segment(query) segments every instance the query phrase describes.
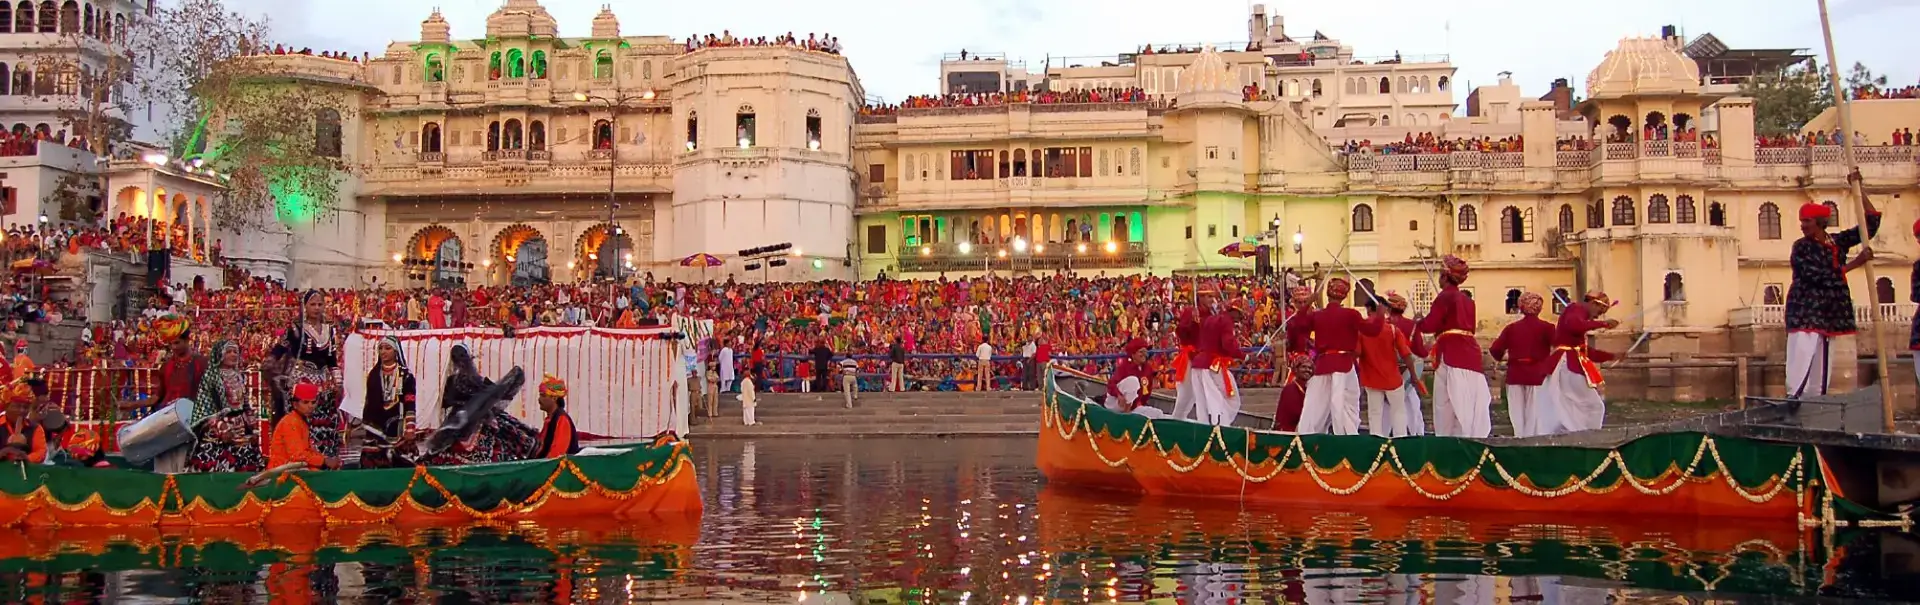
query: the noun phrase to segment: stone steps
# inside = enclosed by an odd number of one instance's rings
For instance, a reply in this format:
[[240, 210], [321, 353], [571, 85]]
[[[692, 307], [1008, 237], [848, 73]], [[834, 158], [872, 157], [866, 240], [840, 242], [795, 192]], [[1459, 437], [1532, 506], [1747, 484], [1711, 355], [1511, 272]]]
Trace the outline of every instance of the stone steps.
[[[984, 393], [950, 392], [861, 393], [852, 410], [846, 409], [842, 393], [789, 393], [761, 394], [756, 409], [757, 426], [743, 426], [737, 395], [722, 396], [717, 418], [697, 418], [691, 432], [696, 437], [727, 438], [831, 436], [949, 436], [1036, 435], [1039, 429], [1040, 393], [1032, 391], [997, 391]], [[1278, 390], [1252, 388], [1242, 395], [1248, 408], [1269, 414], [1278, 397]]]

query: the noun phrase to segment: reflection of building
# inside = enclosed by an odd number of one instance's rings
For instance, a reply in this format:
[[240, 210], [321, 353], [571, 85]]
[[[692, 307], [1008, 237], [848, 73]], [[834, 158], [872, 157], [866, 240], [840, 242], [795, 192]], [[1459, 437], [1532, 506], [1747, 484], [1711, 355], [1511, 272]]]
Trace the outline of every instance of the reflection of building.
[[[558, 24], [536, 0], [508, 0], [471, 39], [454, 39], [451, 25], [436, 12], [423, 22], [419, 42], [396, 42], [366, 64], [303, 55], [253, 58], [306, 77], [306, 84], [364, 96], [358, 114], [344, 119], [344, 154], [364, 169], [343, 189], [339, 215], [330, 221], [294, 225], [293, 284], [338, 285], [374, 278], [398, 284], [567, 281], [651, 271], [671, 276], [672, 261], [698, 252], [729, 258], [735, 250], [789, 241], [817, 262], [795, 263], [774, 279], [838, 277], [849, 249], [852, 195], [846, 137], [863, 93], [844, 57], [790, 46], [727, 46], [694, 50], [665, 36], [624, 36], [609, 9], [594, 18], [589, 36], [560, 37]], [[744, 271], [737, 262], [709, 272], [715, 278]]]
[[[1575, 295], [1588, 288], [1604, 289], [1620, 302], [1620, 347], [1644, 331], [1656, 334], [1646, 352], [1776, 351], [1795, 211], [1808, 197], [1837, 204], [1845, 225], [1860, 220], [1848, 199], [1838, 147], [1759, 148], [1753, 126], [1753, 100], [1710, 94], [1676, 38], [1625, 39], [1591, 73], [1575, 120], [1561, 120], [1558, 102], [1529, 100], [1508, 83], [1482, 89], [1475, 118], [1449, 118], [1443, 127], [1402, 127], [1367, 138], [1396, 142], [1411, 132], [1435, 132], [1442, 137], [1524, 135], [1525, 147], [1514, 151], [1337, 154], [1326, 142], [1334, 125], [1315, 122], [1287, 100], [1247, 99], [1236, 51], [1185, 53], [1169, 105], [1148, 102], [1030, 103], [903, 109], [891, 114], [862, 116], [856, 132], [862, 272], [909, 278], [1076, 268], [1109, 273], [1251, 270], [1254, 262], [1216, 253], [1230, 244], [1267, 241], [1281, 266], [1334, 266], [1335, 254], [1365, 281], [1428, 301], [1433, 256], [1457, 253], [1478, 268], [1468, 289], [1479, 296], [1488, 332], [1515, 314], [1523, 291]], [[1913, 196], [1920, 176], [1912, 148], [1874, 147], [1860, 153], [1867, 186], [1888, 212], [1881, 257], [1912, 255], [1917, 250], [1901, 228], [1920, 216], [1891, 196]], [[1855, 283], [1861, 313], [1876, 313], [1903, 326], [1913, 310], [1889, 269], [1878, 284]], [[1914, 116], [1920, 101], [1888, 100], [1861, 104], [1875, 120], [1871, 141], [1884, 142], [1896, 116]], [[1698, 395], [1676, 374], [1649, 397], [1684, 398]], [[1694, 132], [1709, 108], [1722, 117], [1714, 132]], [[1562, 139], [1572, 135], [1599, 143], [1591, 150]], [[1118, 75], [1110, 86], [1143, 86], [1143, 82]], [[1298, 255], [1288, 243], [1296, 232], [1305, 240]], [[1272, 83], [1280, 68], [1258, 66]], [[1278, 222], [1278, 240], [1261, 238]]]

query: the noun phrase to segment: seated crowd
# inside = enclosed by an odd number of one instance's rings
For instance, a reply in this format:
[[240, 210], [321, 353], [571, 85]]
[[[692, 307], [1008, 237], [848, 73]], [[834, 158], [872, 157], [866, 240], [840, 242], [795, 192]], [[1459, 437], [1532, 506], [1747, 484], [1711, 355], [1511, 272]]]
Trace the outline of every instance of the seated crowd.
[[1080, 90], [1050, 91], [1027, 91], [976, 93], [959, 93], [936, 95], [917, 95], [908, 97], [899, 105], [868, 105], [861, 108], [860, 115], [891, 115], [902, 109], [996, 106], [1025, 103], [1040, 104], [1142, 103], [1152, 103], [1158, 101], [1155, 95], [1150, 95], [1140, 88], [1100, 88]]
[[1889, 99], [1911, 99], [1920, 98], [1920, 86], [1912, 86], [1884, 89], [1869, 85], [1856, 88], [1852, 90], [1852, 98], [1856, 100]]
[[818, 34], [809, 33], [804, 41], [791, 32], [770, 38], [766, 36], [737, 38], [731, 35], [730, 31], [724, 30], [721, 34], [691, 35], [686, 39], [685, 50], [689, 52], [703, 48], [745, 46], [792, 46], [830, 54], [840, 54], [842, 49], [838, 38], [826, 33]]

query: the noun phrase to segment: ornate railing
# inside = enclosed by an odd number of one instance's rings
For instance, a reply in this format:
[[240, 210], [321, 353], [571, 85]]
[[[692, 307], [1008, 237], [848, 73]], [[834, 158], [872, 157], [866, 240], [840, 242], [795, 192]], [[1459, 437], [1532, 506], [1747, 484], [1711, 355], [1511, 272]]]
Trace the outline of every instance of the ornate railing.
[[422, 152], [418, 154], [418, 161], [424, 163], [443, 163], [446, 155], [442, 152]]
[[1576, 150], [1572, 151], [1556, 151], [1556, 168], [1585, 168], [1593, 162], [1596, 153], [1591, 150]]
[[1801, 147], [1797, 148], [1756, 148], [1755, 163], [1759, 165], [1802, 165], [1807, 164], [1810, 156], [1808, 148]]
[[[1920, 304], [1910, 303], [1881, 303], [1869, 305], [1855, 305], [1854, 309], [1857, 323], [1863, 325], [1870, 320], [1882, 325], [1907, 326], [1912, 320]], [[1744, 314], [1744, 318], [1736, 317], [1735, 325], [1785, 326], [1785, 305], [1757, 305], [1735, 310], [1736, 316]]]
[[1604, 160], [1628, 160], [1635, 159], [1637, 150], [1637, 145], [1633, 143], [1608, 143], [1604, 145]]

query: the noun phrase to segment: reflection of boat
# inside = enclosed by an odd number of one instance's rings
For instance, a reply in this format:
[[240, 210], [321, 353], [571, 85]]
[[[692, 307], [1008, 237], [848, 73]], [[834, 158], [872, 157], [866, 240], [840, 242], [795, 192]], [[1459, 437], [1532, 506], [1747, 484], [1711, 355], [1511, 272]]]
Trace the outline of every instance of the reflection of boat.
[[1441, 437], [1381, 438], [1372, 436], [1300, 435], [1254, 429], [1245, 414], [1231, 428], [1115, 412], [1071, 392], [1102, 383], [1096, 378], [1058, 368], [1045, 389], [1037, 464], [1050, 481], [1151, 494], [1225, 498], [1343, 507], [1372, 505], [1439, 510], [1495, 510], [1515, 512], [1651, 515], [1769, 520], [1787, 527], [1833, 519], [1882, 517], [1826, 488], [1832, 481], [1820, 450], [1811, 445], [1711, 434], [1702, 430], [1644, 434], [1610, 445], [1581, 446]]
[[634, 517], [647, 514], [698, 513], [702, 506], [688, 443], [669, 434], [649, 443], [593, 449], [565, 458], [467, 466], [295, 472], [246, 490], [247, 473], [162, 474], [139, 471], [30, 465], [0, 467], [0, 526], [223, 526], [301, 524], [428, 523]]
[[[1378, 588], [1409, 575], [1426, 575], [1431, 583], [1446, 578], [1500, 577], [1583, 578], [1599, 583], [1678, 592], [1718, 591], [1780, 595], [1815, 595], [1824, 570], [1797, 528], [1767, 523], [1696, 523], [1687, 518], [1581, 518], [1576, 524], [1551, 513], [1474, 513], [1441, 515], [1401, 508], [1359, 508], [1320, 510], [1184, 500], [1175, 503], [1153, 496], [1118, 496], [1049, 483], [1038, 501], [1040, 548], [1052, 554], [1053, 569], [1115, 568], [1121, 577], [1106, 594], [1086, 595], [1099, 599], [1144, 600], [1174, 591], [1151, 581], [1173, 575], [1200, 577], [1243, 566], [1266, 570], [1256, 574], [1228, 573], [1240, 581], [1239, 594], [1226, 595], [1251, 601], [1314, 590], [1315, 578], [1339, 577]], [[1068, 580], [1057, 585], [1051, 597], [1080, 601], [1085, 584]]]

